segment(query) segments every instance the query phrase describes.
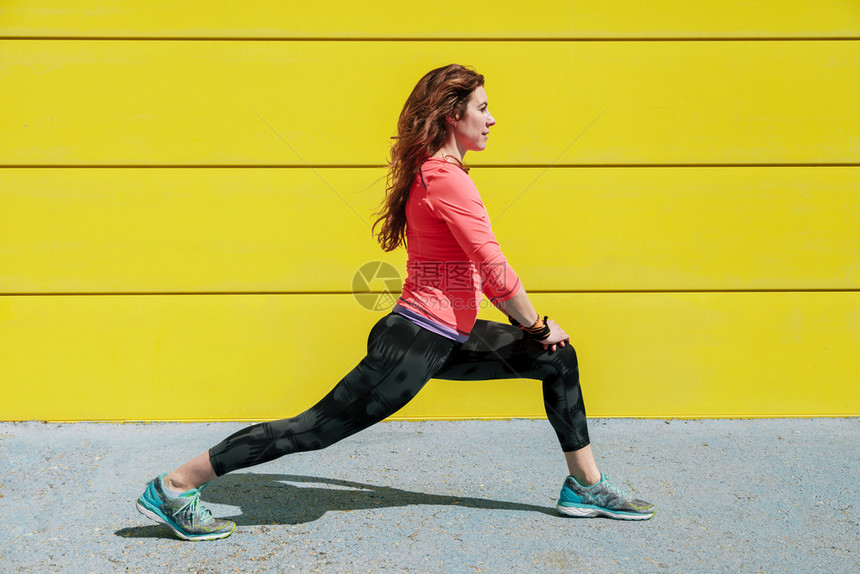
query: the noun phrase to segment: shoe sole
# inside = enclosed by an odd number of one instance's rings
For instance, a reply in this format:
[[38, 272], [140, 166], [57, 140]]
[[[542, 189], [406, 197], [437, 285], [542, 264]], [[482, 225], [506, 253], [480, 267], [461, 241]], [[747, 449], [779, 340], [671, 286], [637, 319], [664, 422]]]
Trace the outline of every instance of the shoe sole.
[[624, 520], [646, 520], [652, 518], [656, 512], [641, 514], [637, 513], [617, 512], [597, 507], [589, 506], [563, 506], [557, 503], [556, 508], [563, 515], [582, 518], [603, 516], [615, 519]]
[[235, 531], [236, 525], [234, 524], [232, 529], [228, 532], [223, 532], [190, 536], [184, 533], [173, 524], [158, 513], [143, 505], [139, 499], [136, 503], [136, 508], [140, 513], [153, 521], [167, 525], [179, 538], [189, 541], [199, 541], [221, 539], [229, 536]]

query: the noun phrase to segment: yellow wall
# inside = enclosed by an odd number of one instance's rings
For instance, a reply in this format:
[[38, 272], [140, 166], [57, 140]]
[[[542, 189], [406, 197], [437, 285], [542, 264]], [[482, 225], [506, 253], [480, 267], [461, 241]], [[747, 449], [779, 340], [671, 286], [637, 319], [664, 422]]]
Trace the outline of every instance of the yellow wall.
[[[382, 314], [363, 309], [351, 294], [353, 274], [366, 261], [385, 260], [403, 272], [404, 253], [382, 254], [370, 236], [369, 221], [383, 191], [386, 153], [400, 107], [421, 73], [453, 61], [470, 64], [484, 74], [496, 125], [487, 151], [467, 157], [503, 248], [542, 312], [552, 315], [571, 333], [579, 354], [589, 415], [675, 417], [860, 415], [860, 14], [860, 2], [849, 0], [687, 2], [679, 0], [467, 4], [445, 1], [421, 11], [404, 2], [237, 2], [81, 1], [4, 1], [0, 13], [0, 420], [213, 420], [278, 418], [298, 413], [318, 399], [361, 358], [368, 329]], [[469, 384], [434, 381], [397, 418], [543, 417], [539, 383], [517, 380]], [[546, 238], [531, 232], [542, 221]]]

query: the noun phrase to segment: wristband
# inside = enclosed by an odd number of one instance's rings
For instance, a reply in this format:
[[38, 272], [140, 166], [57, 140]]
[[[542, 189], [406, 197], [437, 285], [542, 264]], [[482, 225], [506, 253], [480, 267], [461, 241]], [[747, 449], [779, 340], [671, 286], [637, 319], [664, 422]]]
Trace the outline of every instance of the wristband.
[[537, 341], [542, 341], [548, 338], [551, 334], [551, 330], [548, 324], [548, 316], [544, 316], [541, 321], [540, 315], [535, 323], [530, 327], [525, 327], [517, 322], [513, 317], [509, 317], [511, 324], [520, 328], [528, 334], [533, 339]]

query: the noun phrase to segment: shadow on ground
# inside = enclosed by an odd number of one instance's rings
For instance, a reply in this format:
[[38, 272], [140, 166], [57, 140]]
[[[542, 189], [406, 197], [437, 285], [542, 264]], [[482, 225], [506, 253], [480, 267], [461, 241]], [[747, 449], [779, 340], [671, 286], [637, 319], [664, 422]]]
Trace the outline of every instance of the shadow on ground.
[[[491, 499], [438, 495], [336, 479], [296, 475], [240, 473], [221, 477], [203, 492], [202, 499], [206, 502], [240, 507], [240, 514], [228, 518], [240, 525], [300, 524], [316, 521], [329, 511], [349, 511], [418, 505], [456, 506], [486, 510], [508, 510], [540, 513], [558, 517], [553, 508]], [[171, 531], [165, 527], [154, 525], [124, 528], [115, 532], [116, 536], [139, 538], [173, 538]]]

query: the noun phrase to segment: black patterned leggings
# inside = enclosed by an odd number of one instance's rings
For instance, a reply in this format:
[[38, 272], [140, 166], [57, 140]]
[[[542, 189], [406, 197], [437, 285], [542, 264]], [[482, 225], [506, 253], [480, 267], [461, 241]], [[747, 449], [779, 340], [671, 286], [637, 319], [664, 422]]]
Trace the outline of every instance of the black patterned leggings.
[[522, 378], [542, 380], [545, 411], [564, 451], [576, 450], [589, 444], [585, 409], [579, 382], [578, 364], [575, 351], [570, 344], [553, 352], [544, 351], [541, 345], [531, 340], [518, 328], [506, 324], [478, 320], [467, 342], [460, 344], [418, 326], [402, 316], [392, 313], [381, 319], [369, 333], [367, 356], [318, 403], [298, 416], [249, 426], [235, 433], [209, 450], [210, 460], [217, 475], [269, 461], [288, 454], [325, 448], [390, 416], [407, 404], [431, 378], [451, 380], [480, 380]]

